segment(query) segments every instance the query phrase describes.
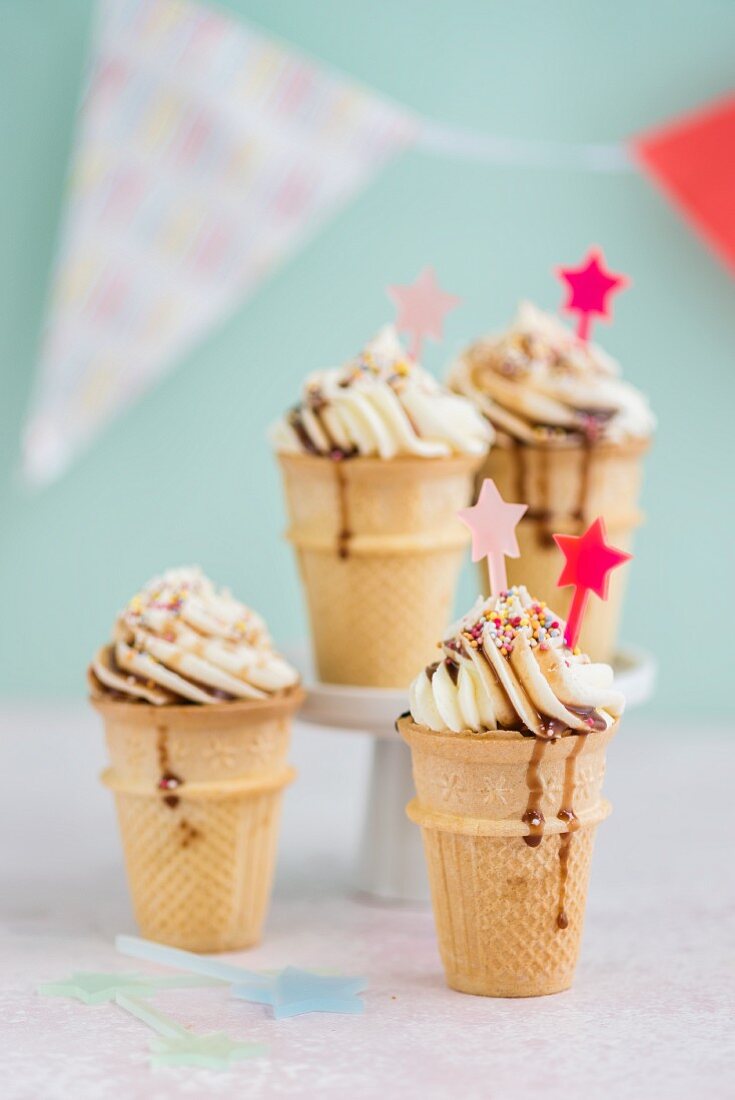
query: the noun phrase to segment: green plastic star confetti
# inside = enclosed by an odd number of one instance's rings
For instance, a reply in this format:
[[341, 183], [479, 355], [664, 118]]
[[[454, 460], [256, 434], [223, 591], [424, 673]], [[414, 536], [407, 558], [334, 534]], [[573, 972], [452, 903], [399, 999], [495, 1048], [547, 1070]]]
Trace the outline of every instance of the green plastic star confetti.
[[150, 1042], [151, 1063], [154, 1067], [169, 1066], [197, 1066], [220, 1070], [228, 1069], [233, 1062], [263, 1055], [267, 1051], [263, 1045], [237, 1041], [220, 1032], [201, 1035], [188, 1034], [174, 1038], [155, 1038]]
[[201, 977], [151, 977], [136, 973], [110, 973], [76, 972], [68, 978], [39, 986], [39, 992], [45, 996], [55, 996], [75, 999], [89, 1005], [99, 1004], [115, 1000], [118, 994], [128, 994], [138, 996], [150, 996], [160, 990], [170, 988], [186, 988], [219, 985], [218, 981]]
[[157, 1032], [159, 1037], [151, 1041], [151, 1065], [156, 1066], [196, 1066], [219, 1070], [228, 1070], [233, 1062], [265, 1054], [268, 1049], [263, 1045], [235, 1040], [221, 1032], [196, 1035], [156, 1010], [149, 1003], [139, 1001], [124, 994], [118, 994], [115, 999], [117, 1004]]

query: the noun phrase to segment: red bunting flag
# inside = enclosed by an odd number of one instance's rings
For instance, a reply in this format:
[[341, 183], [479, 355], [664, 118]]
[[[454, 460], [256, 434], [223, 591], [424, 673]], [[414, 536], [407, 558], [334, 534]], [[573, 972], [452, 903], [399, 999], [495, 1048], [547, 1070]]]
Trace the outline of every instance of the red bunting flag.
[[648, 172], [697, 230], [703, 235], [725, 263], [735, 272], [735, 93], [702, 109], [643, 135], [633, 141], [632, 150], [643, 169]]

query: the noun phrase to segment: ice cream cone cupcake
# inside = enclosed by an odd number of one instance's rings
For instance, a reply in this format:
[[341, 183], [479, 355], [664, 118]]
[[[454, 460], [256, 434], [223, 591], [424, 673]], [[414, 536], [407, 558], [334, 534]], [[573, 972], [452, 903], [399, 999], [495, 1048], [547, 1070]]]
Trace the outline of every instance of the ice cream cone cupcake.
[[198, 569], [178, 569], [151, 580], [117, 617], [112, 642], [99, 650], [89, 669], [92, 703], [104, 719], [110, 763], [102, 778], [115, 795], [134, 910], [142, 936], [193, 951], [224, 951], [247, 947], [258, 942], [271, 892], [282, 791], [295, 774], [288, 764], [291, 718], [303, 698], [296, 672], [274, 651], [262, 619], [223, 590], [217, 590]]
[[489, 446], [493, 429], [468, 400], [447, 391], [405, 353], [393, 329], [385, 328], [358, 358], [342, 368], [318, 372], [307, 379], [301, 401], [273, 428], [272, 437], [282, 471], [290, 524], [287, 536], [294, 546], [305, 590], [318, 675], [325, 682], [390, 688], [407, 686], [418, 663], [426, 662], [452, 615], [456, 584], [468, 537], [454, 518], [458, 509], [469, 503], [474, 477]]
[[611, 810], [601, 793], [606, 747], [616, 731], [624, 700], [612, 687], [612, 670], [565, 646], [562, 620], [518, 586], [477, 604], [443, 643], [439, 660], [417, 675], [410, 690], [410, 713], [400, 719], [397, 727], [411, 748], [417, 797], [408, 807], [409, 816], [422, 828], [440, 950], [448, 984], [459, 991], [490, 996], [535, 996], [561, 991], [571, 985], [580, 945], [595, 829]]
[[[569, 595], [556, 592], [560, 563], [551, 532], [580, 534], [595, 516], [603, 515], [612, 540], [624, 550], [631, 550], [633, 535], [642, 518], [639, 508], [643, 456], [649, 446], [655, 422], [644, 396], [620, 378], [618, 365], [596, 345], [582, 343], [563, 323], [524, 302], [510, 331], [498, 337], [489, 337], [473, 344], [452, 365], [449, 381], [453, 390], [473, 400], [496, 430], [496, 440], [478, 478], [492, 477], [504, 498], [528, 504], [528, 510], [517, 531], [521, 558], [508, 564], [509, 583], [524, 583], [540, 598], [554, 602], [563, 616], [567, 612]], [[626, 574], [619, 574], [612, 582], [609, 600], [590, 609], [581, 639], [582, 647], [596, 660], [610, 660], [615, 650]]]

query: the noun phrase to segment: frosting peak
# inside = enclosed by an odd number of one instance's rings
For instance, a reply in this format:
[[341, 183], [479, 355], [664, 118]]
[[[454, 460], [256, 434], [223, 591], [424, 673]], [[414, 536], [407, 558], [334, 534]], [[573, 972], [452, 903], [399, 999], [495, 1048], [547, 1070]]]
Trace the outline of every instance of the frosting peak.
[[564, 622], [542, 602], [534, 600], [522, 585], [478, 603], [452, 630], [452, 636], [442, 643], [442, 659], [419, 674], [410, 688], [410, 711], [415, 722], [436, 731], [515, 730], [548, 739], [569, 730], [584, 732], [609, 727], [623, 711], [624, 697], [612, 687], [613, 670], [605, 664], [592, 664], [587, 656], [569, 649], [563, 641]]
[[300, 402], [273, 427], [270, 438], [278, 451], [335, 457], [372, 456], [388, 459], [401, 455], [437, 457], [460, 453], [481, 454], [487, 450], [493, 436], [492, 429], [469, 400], [443, 387], [404, 351], [393, 326], [385, 326], [357, 357], [341, 367], [312, 373], [306, 380]]
[[565, 324], [527, 302], [522, 302], [512, 327], [501, 336], [484, 338], [471, 346], [451, 367], [449, 382], [455, 391], [473, 399], [496, 429], [522, 442], [551, 446], [583, 440], [590, 442], [621, 442], [631, 438], [648, 438], [655, 428], [655, 419], [644, 396], [621, 378], [619, 365], [596, 344], [581, 342]]
[[296, 672], [274, 650], [263, 619], [236, 599], [225, 589], [217, 589], [198, 567], [172, 569], [148, 582], [117, 616], [112, 643], [102, 648], [93, 659], [90, 670], [93, 689], [158, 705], [185, 703], [211, 704], [238, 699], [260, 699], [293, 686], [299, 680]]

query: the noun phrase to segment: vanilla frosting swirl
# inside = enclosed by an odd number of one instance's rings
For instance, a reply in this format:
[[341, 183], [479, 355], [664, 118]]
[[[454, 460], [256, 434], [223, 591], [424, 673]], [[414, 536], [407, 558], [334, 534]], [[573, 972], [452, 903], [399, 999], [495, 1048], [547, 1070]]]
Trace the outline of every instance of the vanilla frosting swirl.
[[306, 378], [301, 401], [271, 428], [271, 441], [279, 452], [304, 453], [342, 458], [358, 455], [388, 459], [402, 455], [437, 457], [463, 453], [482, 454], [488, 449], [493, 435], [492, 429], [471, 402], [442, 386], [404, 351], [393, 326], [386, 326], [357, 358], [340, 368], [318, 371]]
[[98, 652], [89, 669], [94, 692], [160, 705], [187, 703], [210, 704], [246, 699], [262, 699], [285, 690], [299, 682], [297, 672], [275, 652], [263, 620], [224, 589], [217, 589], [198, 567], [172, 569], [148, 582], [118, 615], [113, 631], [113, 641]]
[[524, 301], [510, 330], [500, 336], [483, 338], [468, 348], [450, 368], [449, 383], [453, 390], [473, 400], [497, 430], [525, 444], [553, 446], [585, 441], [620, 443], [630, 439], [647, 439], [655, 428], [655, 419], [644, 396], [620, 377], [620, 366], [597, 345], [583, 342], [554, 317]]
[[564, 623], [542, 603], [532, 599], [523, 585], [478, 603], [453, 629], [452, 636], [442, 644], [442, 659], [419, 674], [410, 688], [410, 710], [414, 722], [438, 732], [514, 730], [544, 738], [556, 737], [567, 730], [586, 732], [610, 727], [623, 711], [624, 698], [613, 686], [613, 671], [608, 665], [592, 663], [587, 656], [569, 649], [563, 641]]

